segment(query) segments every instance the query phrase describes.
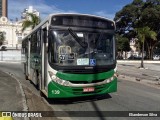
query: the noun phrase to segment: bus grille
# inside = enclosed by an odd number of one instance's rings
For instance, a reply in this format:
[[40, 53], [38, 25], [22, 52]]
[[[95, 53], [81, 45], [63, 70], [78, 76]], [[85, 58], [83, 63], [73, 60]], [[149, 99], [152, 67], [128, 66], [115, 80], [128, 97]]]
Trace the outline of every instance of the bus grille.
[[88, 81], [70, 81], [71, 83], [76, 84], [85, 84], [92, 83], [96, 83], [104, 81], [104, 79], [102, 80], [94, 80], [90, 82]]

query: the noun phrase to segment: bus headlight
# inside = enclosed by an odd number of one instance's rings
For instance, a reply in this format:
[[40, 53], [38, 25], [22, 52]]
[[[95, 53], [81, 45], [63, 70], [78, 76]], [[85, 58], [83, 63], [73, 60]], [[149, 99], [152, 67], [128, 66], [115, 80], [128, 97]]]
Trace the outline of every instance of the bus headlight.
[[113, 81], [115, 78], [115, 76], [113, 76], [110, 78], [105, 80], [105, 83], [109, 83]]
[[63, 80], [59, 78], [54, 74], [50, 71], [48, 71], [50, 78], [55, 82], [61, 85], [66, 86], [70, 86], [70, 82], [65, 80]]

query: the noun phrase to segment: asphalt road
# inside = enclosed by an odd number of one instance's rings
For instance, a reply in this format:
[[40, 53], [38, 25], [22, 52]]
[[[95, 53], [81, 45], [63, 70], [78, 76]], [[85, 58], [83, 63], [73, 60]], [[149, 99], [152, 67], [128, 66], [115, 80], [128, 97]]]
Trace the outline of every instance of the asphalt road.
[[[87, 98], [80, 98], [69, 100], [57, 101], [53, 100], [43, 99], [40, 97], [39, 92], [34, 86], [31, 82], [25, 80], [24, 77], [21, 64], [15, 63], [0, 63], [0, 70], [11, 73], [12, 74], [18, 79], [22, 82], [21, 83], [27, 90], [32, 92], [32, 95], [34, 95], [42, 101], [45, 101], [43, 105], [44, 107], [40, 109], [46, 109], [45, 106], [48, 106], [55, 111], [84, 111], [85, 116], [87, 113], [90, 115], [88, 111], [95, 111], [96, 111], [96, 113], [99, 117], [89, 117], [70, 117], [64, 118], [59, 116], [54, 119], [75, 120], [86, 120], [90, 119], [95, 120], [147, 120], [159, 120], [160, 118], [154, 117], [119, 117], [121, 118], [113, 117], [107, 117], [100, 111], [160, 111], [160, 104], [159, 106], [160, 100], [160, 90], [153, 87], [148, 86], [134, 82], [121, 79], [118, 80], [118, 92], [109, 94], [108, 95], [98, 96]], [[132, 69], [131, 66], [130, 69]], [[26, 89], [25, 92], [27, 92]], [[26, 93], [27, 94], [30, 92]]]

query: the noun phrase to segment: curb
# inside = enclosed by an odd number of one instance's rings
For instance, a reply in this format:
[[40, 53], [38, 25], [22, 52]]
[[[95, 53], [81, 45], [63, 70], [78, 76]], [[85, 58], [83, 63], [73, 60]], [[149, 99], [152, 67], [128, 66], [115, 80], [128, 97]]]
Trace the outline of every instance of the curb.
[[[141, 63], [141, 60], [117, 60], [117, 63]], [[155, 59], [155, 61], [151, 60], [145, 60], [142, 62], [147, 63], [160, 63], [160, 61], [156, 61]]]
[[147, 86], [153, 87], [159, 89], [160, 89], [160, 81], [159, 80], [157, 81], [152, 81], [154, 80], [150, 81], [146, 79], [135, 77], [125, 75], [121, 74], [118, 76], [118, 79], [122, 79], [127, 81], [131, 81], [137, 83], [143, 84]]
[[[28, 108], [25, 94], [22, 86], [20, 81], [12, 74], [7, 72], [4, 72], [7, 74], [11, 77], [13, 78], [18, 82], [20, 90], [22, 97], [23, 112], [24, 111], [28, 111]], [[31, 120], [29, 118], [25, 117], [22, 119], [27, 120]]]

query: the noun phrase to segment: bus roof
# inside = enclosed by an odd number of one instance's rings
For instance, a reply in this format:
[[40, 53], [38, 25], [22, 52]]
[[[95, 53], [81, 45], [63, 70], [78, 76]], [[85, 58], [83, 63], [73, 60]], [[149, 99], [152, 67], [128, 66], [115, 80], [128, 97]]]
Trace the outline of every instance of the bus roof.
[[102, 19], [108, 21], [113, 22], [115, 26], [115, 22], [113, 20], [100, 16], [93, 15], [89, 14], [73, 13], [57, 13], [55, 14], [49, 14], [48, 17], [47, 17], [38, 25], [26, 36], [23, 38], [23, 40], [29, 36], [40, 27], [46, 23], [47, 21], [50, 25], [51, 19], [53, 16], [63, 16], [64, 15], [69, 16], [73, 15], [71, 16], [81, 16], [92, 17]]
[[113, 22], [114, 22], [114, 21], [108, 18], [102, 17], [103, 16], [98, 16], [90, 14], [86, 14], [76, 13], [59, 13], [57, 14], [49, 14], [49, 18], [53, 16], [61, 16], [66, 15], [71, 16], [69, 15], [78, 16], [86, 16], [91, 17], [98, 18], [106, 20]]

